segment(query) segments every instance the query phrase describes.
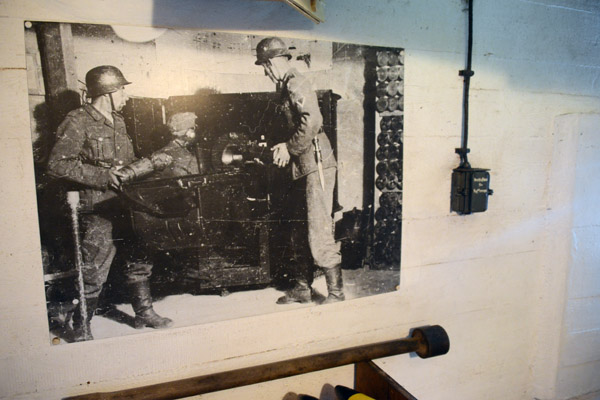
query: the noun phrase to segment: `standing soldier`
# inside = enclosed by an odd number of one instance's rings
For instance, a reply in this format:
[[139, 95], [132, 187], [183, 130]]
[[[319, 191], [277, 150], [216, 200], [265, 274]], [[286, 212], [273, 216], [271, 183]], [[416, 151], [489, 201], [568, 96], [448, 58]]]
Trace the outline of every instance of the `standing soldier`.
[[[275, 36], [261, 40], [258, 44], [256, 51], [257, 60], [255, 64], [263, 67], [265, 72], [281, 92], [282, 100], [294, 130], [288, 140], [273, 146], [273, 162], [280, 167], [284, 167], [291, 162], [294, 185], [297, 189], [303, 190], [306, 196], [306, 204], [296, 204], [300, 207], [305, 207], [308, 226], [308, 244], [315, 264], [324, 270], [327, 284], [328, 294], [325, 304], [344, 300], [341, 260], [339, 246], [334, 239], [332, 227], [332, 217], [333, 195], [336, 173], [336, 162], [330, 142], [322, 129], [322, 119], [316, 93], [307, 79], [290, 65], [291, 54], [283, 41]], [[311, 293], [312, 269], [300, 264], [293, 271], [295, 286], [276, 302], [280, 304], [286, 304], [295, 302], [306, 303], [311, 301]]]
[[[108, 275], [116, 250], [113, 240], [113, 230], [117, 231], [125, 221], [117, 196], [121, 174], [119, 169], [132, 163], [135, 159], [132, 143], [126, 132], [125, 124], [120, 112], [129, 98], [123, 87], [129, 84], [119, 69], [113, 66], [106, 65], [93, 68], [86, 75], [86, 85], [91, 102], [69, 113], [58, 129], [56, 143], [51, 152], [48, 164], [49, 173], [54, 177], [63, 178], [80, 185], [80, 223], [82, 230], [81, 250], [83, 262], [82, 271], [87, 310], [78, 307], [73, 317], [73, 328], [76, 341], [93, 339], [90, 330], [90, 322], [98, 303], [98, 298]], [[173, 324], [170, 319], [161, 317], [153, 310], [149, 281], [152, 265], [142, 257], [127, 264], [125, 272], [126, 281], [131, 289], [131, 301], [135, 314], [135, 327], [165, 328]], [[155, 164], [161, 163], [160, 156], [151, 161]]]

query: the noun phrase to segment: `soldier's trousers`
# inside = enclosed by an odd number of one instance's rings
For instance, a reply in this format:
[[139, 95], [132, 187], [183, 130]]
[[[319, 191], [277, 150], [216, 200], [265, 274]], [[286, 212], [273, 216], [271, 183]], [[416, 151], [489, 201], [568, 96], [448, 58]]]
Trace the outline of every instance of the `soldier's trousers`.
[[[82, 231], [81, 249], [83, 262], [82, 271], [84, 286], [84, 293], [86, 297], [98, 297], [107, 278], [117, 250], [115, 243], [115, 235], [123, 225], [128, 223], [127, 217], [119, 214], [80, 214], [80, 224]], [[138, 251], [131, 261], [127, 263], [124, 274], [128, 284], [146, 280], [151, 276], [152, 264], [145, 259], [149, 256]], [[130, 242], [129, 238], [120, 238], [126, 245]]]
[[[296, 223], [296, 227], [292, 234], [292, 244], [296, 247], [301, 246], [306, 243], [316, 266], [323, 268], [331, 268], [341, 264], [340, 246], [335, 241], [333, 231], [332, 211], [336, 172], [335, 168], [324, 169], [325, 190], [322, 189], [318, 172], [311, 173], [294, 182], [294, 190], [290, 192], [294, 218], [306, 220], [306, 230], [302, 229], [301, 224]], [[296, 248], [296, 254], [301, 254], [303, 250]], [[303, 234], [308, 237], [301, 238]]]

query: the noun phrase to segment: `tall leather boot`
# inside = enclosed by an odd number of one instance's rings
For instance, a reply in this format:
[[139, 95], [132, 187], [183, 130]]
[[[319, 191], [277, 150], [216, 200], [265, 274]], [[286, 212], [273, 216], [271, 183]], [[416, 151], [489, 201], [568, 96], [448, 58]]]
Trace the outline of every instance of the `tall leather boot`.
[[322, 304], [326, 304], [343, 301], [345, 300], [345, 296], [343, 292], [343, 282], [341, 266], [339, 264], [335, 266], [336, 267], [323, 269], [325, 274], [327, 288], [328, 292], [328, 296]]
[[155, 312], [152, 305], [152, 299], [150, 289], [150, 284], [148, 280], [144, 280], [130, 284], [132, 297], [131, 302], [135, 314], [135, 328], [140, 329], [144, 327], [149, 327], [158, 329], [170, 327], [173, 323], [172, 319], [162, 317]]
[[73, 331], [73, 341], [78, 342], [85, 341], [94, 339], [91, 330], [91, 320], [96, 310], [98, 302], [98, 297], [90, 297], [86, 299], [86, 317], [84, 318], [82, 310], [81, 303], [77, 307], [72, 317]]

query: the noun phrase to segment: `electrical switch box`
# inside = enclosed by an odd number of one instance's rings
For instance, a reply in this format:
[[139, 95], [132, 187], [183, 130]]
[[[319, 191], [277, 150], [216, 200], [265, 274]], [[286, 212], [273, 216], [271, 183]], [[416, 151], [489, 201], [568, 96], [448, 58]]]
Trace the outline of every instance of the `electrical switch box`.
[[490, 179], [489, 169], [485, 169], [466, 167], [459, 167], [453, 170], [452, 177], [451, 200], [451, 210], [460, 214], [470, 214], [476, 212], [483, 212], [487, 210], [488, 202], [488, 196], [494, 193], [489, 187]]

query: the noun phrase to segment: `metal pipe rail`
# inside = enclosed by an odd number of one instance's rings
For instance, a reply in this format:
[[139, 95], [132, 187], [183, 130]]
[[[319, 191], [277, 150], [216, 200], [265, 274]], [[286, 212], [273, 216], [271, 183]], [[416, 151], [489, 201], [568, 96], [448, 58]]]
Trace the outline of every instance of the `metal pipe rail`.
[[297, 375], [400, 354], [415, 352], [422, 358], [427, 358], [446, 354], [449, 350], [449, 339], [445, 330], [439, 325], [421, 327], [413, 329], [410, 337], [349, 348], [256, 366], [140, 387], [111, 392], [101, 392], [69, 397], [63, 400], [163, 400], [176, 399], [254, 384]]

